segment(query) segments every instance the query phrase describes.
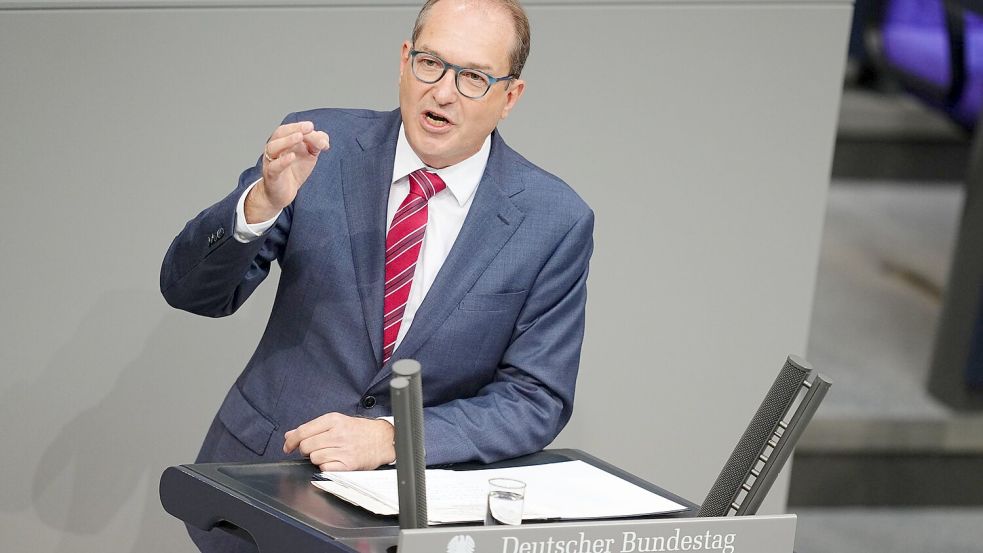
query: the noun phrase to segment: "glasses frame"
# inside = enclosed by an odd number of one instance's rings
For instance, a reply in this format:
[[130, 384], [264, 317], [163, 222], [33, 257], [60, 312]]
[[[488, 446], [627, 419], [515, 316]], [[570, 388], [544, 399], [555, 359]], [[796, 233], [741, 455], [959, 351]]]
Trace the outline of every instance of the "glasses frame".
[[[409, 59], [412, 72], [415, 78], [421, 82], [428, 84], [434, 84], [440, 81], [445, 75], [448, 69], [452, 69], [455, 73], [454, 80], [456, 88], [461, 95], [467, 98], [476, 100], [485, 97], [492, 86], [498, 82], [508, 82], [514, 80], [516, 77], [512, 75], [508, 75], [501, 77], [495, 77], [483, 71], [474, 68], [464, 67], [448, 62], [435, 54], [430, 52], [411, 49], [409, 53]], [[488, 79], [488, 86], [484, 92], [478, 96], [471, 96], [463, 92], [459, 83], [459, 79], [461, 72], [466, 70], [479, 73]], [[415, 72], [415, 59], [418, 54], [424, 54], [434, 58], [443, 64], [443, 69], [440, 74], [436, 79], [429, 81], [422, 78]]]

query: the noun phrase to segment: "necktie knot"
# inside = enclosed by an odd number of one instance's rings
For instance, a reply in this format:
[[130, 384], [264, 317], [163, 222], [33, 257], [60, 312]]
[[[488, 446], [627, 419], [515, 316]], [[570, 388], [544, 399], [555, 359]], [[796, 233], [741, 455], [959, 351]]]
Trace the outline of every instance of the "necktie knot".
[[419, 169], [409, 175], [410, 185], [410, 191], [409, 193], [423, 198], [428, 201], [428, 200], [447, 186], [444, 182], [436, 173], [429, 172], [423, 169]]

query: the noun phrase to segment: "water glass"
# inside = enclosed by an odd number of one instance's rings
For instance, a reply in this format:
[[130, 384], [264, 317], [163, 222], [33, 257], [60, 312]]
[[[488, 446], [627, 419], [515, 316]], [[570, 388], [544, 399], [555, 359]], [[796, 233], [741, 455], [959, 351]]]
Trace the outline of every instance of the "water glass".
[[491, 478], [489, 482], [489, 488], [485, 520], [485, 525], [520, 525], [522, 520], [524, 499], [526, 484], [519, 480], [508, 478]]

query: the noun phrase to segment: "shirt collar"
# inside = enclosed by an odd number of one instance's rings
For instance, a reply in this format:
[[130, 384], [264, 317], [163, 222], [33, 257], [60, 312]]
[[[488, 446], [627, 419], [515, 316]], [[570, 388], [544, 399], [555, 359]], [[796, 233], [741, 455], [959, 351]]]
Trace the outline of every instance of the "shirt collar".
[[460, 205], [464, 206], [473, 195], [480, 181], [486, 166], [490, 151], [490, 134], [485, 140], [479, 150], [470, 157], [454, 165], [440, 169], [429, 168], [423, 163], [409, 144], [401, 123], [396, 147], [393, 172], [393, 184], [419, 169], [424, 168], [439, 175]]

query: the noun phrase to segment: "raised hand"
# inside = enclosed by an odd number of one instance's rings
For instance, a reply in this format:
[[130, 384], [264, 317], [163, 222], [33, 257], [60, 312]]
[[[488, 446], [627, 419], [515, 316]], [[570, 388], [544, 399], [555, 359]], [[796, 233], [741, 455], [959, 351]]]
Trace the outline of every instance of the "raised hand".
[[244, 205], [244, 214], [248, 223], [257, 223], [271, 219], [294, 200], [300, 188], [311, 174], [320, 153], [329, 148], [329, 137], [325, 132], [314, 130], [313, 122], [307, 121], [281, 125], [276, 129], [265, 146], [263, 158], [263, 179], [249, 192]]

